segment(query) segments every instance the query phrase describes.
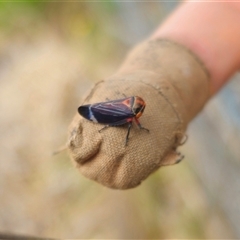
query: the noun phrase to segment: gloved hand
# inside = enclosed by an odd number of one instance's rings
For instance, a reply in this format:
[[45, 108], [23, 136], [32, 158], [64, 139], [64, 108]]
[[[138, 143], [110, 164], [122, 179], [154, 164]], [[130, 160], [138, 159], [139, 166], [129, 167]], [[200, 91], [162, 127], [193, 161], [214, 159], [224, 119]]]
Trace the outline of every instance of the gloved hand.
[[139, 120], [142, 126], [150, 130], [149, 132], [139, 129], [136, 124], [132, 127], [129, 138], [128, 145], [125, 147], [125, 139], [127, 132], [127, 126], [125, 125], [108, 128], [100, 132], [99, 131], [104, 125], [92, 122], [83, 118], [77, 113], [72, 122], [69, 129], [69, 135], [68, 148], [72, 159], [76, 166], [83, 175], [100, 183], [110, 188], [125, 189], [136, 187], [153, 172], [161, 166], [169, 165], [177, 163], [183, 158], [177, 151], [177, 147], [184, 141], [186, 128], [188, 123], [202, 108], [209, 97], [209, 77], [208, 72], [201, 61], [192, 53], [184, 47], [168, 40], [164, 39], [145, 41], [135, 48], [130, 54], [118, 72], [114, 75], [103, 81], [97, 83], [88, 96], [82, 104], [89, 104], [119, 99], [132, 96], [140, 96], [146, 103], [146, 107], [143, 114]]

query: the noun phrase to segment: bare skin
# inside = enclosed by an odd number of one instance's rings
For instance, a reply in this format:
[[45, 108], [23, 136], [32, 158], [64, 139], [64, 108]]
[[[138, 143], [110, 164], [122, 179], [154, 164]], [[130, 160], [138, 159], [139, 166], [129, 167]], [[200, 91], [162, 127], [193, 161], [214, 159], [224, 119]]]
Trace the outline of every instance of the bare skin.
[[240, 69], [240, 2], [203, 2], [190, 2], [190, 1], [181, 5], [156, 31], [150, 38], [153, 39], [164, 37], [171, 39], [184, 45], [195, 53], [203, 61], [210, 72], [211, 77], [210, 90], [212, 95], [216, 93], [229, 79], [234, 73]]

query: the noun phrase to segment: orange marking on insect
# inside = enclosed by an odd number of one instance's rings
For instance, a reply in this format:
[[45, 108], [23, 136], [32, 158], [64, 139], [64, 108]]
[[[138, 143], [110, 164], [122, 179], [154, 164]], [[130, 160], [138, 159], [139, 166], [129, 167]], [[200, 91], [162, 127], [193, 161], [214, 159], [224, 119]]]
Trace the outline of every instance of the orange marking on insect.
[[122, 102], [122, 103], [127, 106], [130, 107], [131, 103], [130, 105], [130, 99], [129, 98], [125, 100]]

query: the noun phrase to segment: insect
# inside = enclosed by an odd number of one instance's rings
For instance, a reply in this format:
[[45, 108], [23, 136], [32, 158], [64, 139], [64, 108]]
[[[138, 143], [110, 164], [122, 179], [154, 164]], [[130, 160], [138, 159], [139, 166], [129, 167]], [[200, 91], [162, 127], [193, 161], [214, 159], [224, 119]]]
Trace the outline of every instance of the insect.
[[128, 122], [128, 129], [126, 137], [125, 146], [126, 146], [128, 141], [130, 132], [132, 125], [133, 119], [134, 119], [139, 128], [145, 130], [149, 132], [149, 130], [141, 126], [141, 125], [138, 119], [142, 114], [144, 110], [146, 105], [143, 99], [137, 96], [133, 96], [125, 98], [116, 100], [85, 105], [79, 107], [78, 110], [79, 114], [85, 118], [91, 121], [102, 124], [107, 124], [103, 128], [99, 130], [99, 132], [106, 128], [110, 126], [115, 126], [122, 125]]

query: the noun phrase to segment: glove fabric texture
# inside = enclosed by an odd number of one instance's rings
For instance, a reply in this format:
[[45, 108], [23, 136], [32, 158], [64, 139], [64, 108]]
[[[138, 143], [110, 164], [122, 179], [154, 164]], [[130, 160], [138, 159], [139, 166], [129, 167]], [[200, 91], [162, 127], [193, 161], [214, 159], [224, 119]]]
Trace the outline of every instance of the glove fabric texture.
[[110, 188], [119, 189], [129, 189], [137, 186], [153, 172], [162, 166], [178, 163], [182, 159], [182, 155], [177, 152], [177, 148], [183, 141], [188, 123], [203, 107], [210, 96], [209, 91], [209, 74], [201, 60], [185, 47], [166, 39], [158, 39], [144, 42], [136, 47], [128, 56], [118, 72], [114, 75], [96, 84], [81, 105], [90, 104], [112, 100], [120, 99], [125, 97], [136, 96], [142, 97], [147, 104], [143, 114], [139, 119], [143, 127], [149, 129], [149, 133], [139, 128], [133, 123], [127, 147], [125, 141], [128, 126], [124, 125], [107, 128], [100, 132], [99, 131], [104, 125], [86, 120], [77, 113], [74, 118], [69, 128], [68, 151], [75, 165], [83, 175]]

